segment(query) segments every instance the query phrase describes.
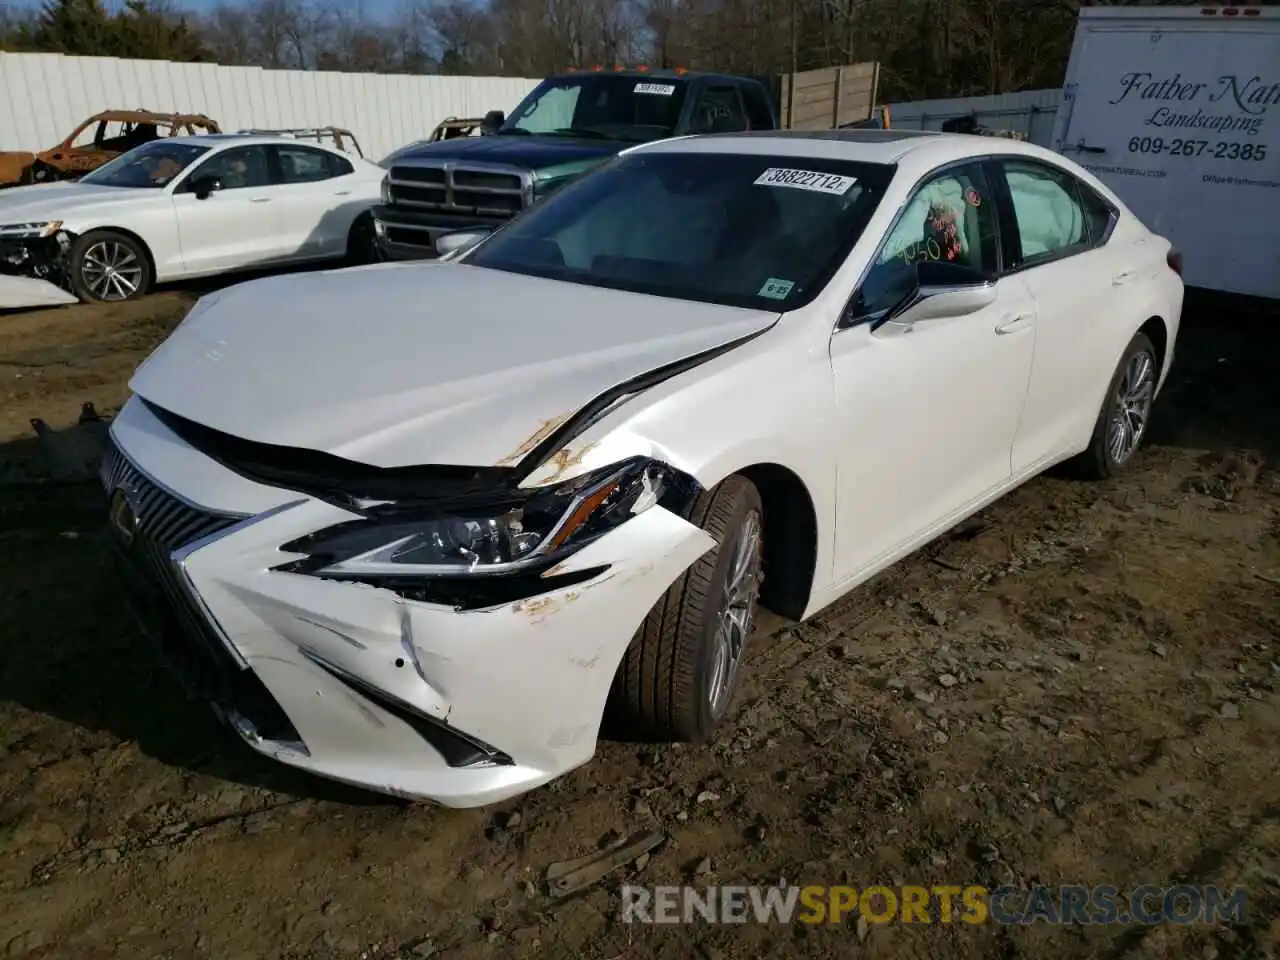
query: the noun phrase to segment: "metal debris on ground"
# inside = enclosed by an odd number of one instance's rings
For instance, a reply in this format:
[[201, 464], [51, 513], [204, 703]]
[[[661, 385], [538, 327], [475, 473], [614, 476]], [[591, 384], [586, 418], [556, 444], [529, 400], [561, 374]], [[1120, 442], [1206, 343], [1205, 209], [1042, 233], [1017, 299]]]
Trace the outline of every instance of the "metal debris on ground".
[[57, 432], [41, 418], [33, 418], [30, 423], [37, 436], [40, 454], [52, 479], [59, 481], [87, 480], [95, 477], [107, 444], [109, 421], [102, 418], [90, 401], [83, 405], [77, 424]]
[[547, 868], [546, 875], [550, 896], [563, 897], [595, 884], [613, 871], [649, 853], [666, 840], [666, 832], [654, 831], [637, 834], [619, 844], [598, 853], [552, 864]]

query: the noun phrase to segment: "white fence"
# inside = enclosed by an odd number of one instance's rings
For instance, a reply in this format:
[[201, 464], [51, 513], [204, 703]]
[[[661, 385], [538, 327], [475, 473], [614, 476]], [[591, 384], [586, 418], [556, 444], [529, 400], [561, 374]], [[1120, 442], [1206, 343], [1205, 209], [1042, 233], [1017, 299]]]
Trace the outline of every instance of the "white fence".
[[515, 78], [359, 74], [303, 71], [45, 54], [0, 53], [0, 150], [45, 149], [59, 143], [88, 116], [110, 108], [205, 113], [224, 129], [338, 126], [353, 130], [367, 157], [376, 161], [400, 146], [425, 137], [447, 116], [480, 116], [489, 109], [511, 110], [538, 80]]
[[919, 101], [889, 105], [892, 125], [900, 128], [938, 130], [946, 120], [972, 115], [980, 125], [997, 129], [1007, 129], [1027, 134], [1030, 141], [1041, 146], [1050, 147], [1056, 115], [1062, 95], [1061, 89], [1044, 89], [1001, 95]]

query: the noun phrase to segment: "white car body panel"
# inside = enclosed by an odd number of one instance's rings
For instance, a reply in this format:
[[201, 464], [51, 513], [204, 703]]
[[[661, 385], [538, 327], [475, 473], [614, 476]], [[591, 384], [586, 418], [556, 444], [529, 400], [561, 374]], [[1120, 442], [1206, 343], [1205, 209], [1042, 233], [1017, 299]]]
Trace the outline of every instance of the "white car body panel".
[[0, 309], [15, 309], [72, 304], [77, 302], [76, 297], [47, 281], [34, 278], [0, 275]]
[[[816, 517], [815, 570], [802, 615], [811, 616], [855, 586], [1041, 470], [1087, 448], [1107, 385], [1128, 342], [1153, 317], [1167, 334], [1161, 384], [1172, 362], [1182, 301], [1182, 282], [1166, 264], [1167, 242], [1147, 232], [1097, 180], [1050, 152], [1014, 141], [942, 136], [876, 143], [773, 136], [669, 141], [637, 150], [754, 152], [895, 162], [899, 170], [864, 236], [815, 300], [783, 315], [672, 300], [503, 273], [453, 262], [394, 264], [247, 284], [207, 297], [130, 382], [135, 393], [111, 428], [116, 444], [143, 473], [197, 507], [252, 516], [179, 559], [232, 649], [259, 675], [296, 725], [310, 752], [247, 737], [254, 746], [278, 759], [341, 780], [457, 806], [495, 802], [550, 780], [591, 757], [612, 677], [636, 629], [670, 584], [714, 544], [707, 534], [662, 507], [651, 507], [570, 557], [557, 571], [609, 564], [609, 571], [573, 587], [471, 612], [407, 600], [388, 590], [269, 570], [287, 558], [280, 545], [355, 515], [334, 504], [241, 477], [175, 435], [141, 400], [246, 441], [319, 451], [383, 469], [425, 464], [494, 467], [513, 464], [590, 400], [636, 376], [716, 347], [737, 345], [622, 399], [521, 479], [525, 488], [557, 484], [639, 455], [668, 463], [708, 488], [742, 470], [777, 470], [799, 479]], [[946, 162], [990, 153], [1025, 155], [1064, 167], [1116, 204], [1121, 219], [1105, 248], [1001, 276], [993, 304], [971, 314], [900, 325], [837, 327], [841, 313], [917, 181]], [[405, 723], [354, 696], [320, 661], [510, 753], [513, 764], [479, 769], [448, 768]]]
[[299, 142], [291, 138], [225, 134], [170, 138], [164, 142], [197, 144], [211, 149], [161, 189], [101, 186], [81, 181], [16, 187], [0, 192], [0, 224], [61, 221], [63, 231], [74, 236], [101, 229], [122, 231], [139, 237], [151, 253], [157, 282], [204, 277], [242, 269], [289, 265], [343, 257], [349, 231], [356, 218], [378, 201], [384, 170], [374, 163], [318, 143], [301, 146], [340, 156], [354, 167], [351, 173], [319, 181], [221, 190], [202, 201], [180, 189], [219, 153], [239, 147], [268, 144], [298, 148]]

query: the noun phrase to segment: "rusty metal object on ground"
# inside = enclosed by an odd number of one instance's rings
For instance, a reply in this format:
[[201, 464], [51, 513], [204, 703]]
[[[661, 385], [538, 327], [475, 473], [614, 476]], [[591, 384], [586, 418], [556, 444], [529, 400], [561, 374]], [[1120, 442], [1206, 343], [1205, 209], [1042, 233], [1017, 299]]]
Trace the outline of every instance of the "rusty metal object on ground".
[[667, 835], [659, 830], [634, 835], [622, 843], [594, 854], [552, 864], [547, 869], [546, 876], [551, 897], [563, 897], [595, 884], [613, 871], [645, 855], [663, 843]]

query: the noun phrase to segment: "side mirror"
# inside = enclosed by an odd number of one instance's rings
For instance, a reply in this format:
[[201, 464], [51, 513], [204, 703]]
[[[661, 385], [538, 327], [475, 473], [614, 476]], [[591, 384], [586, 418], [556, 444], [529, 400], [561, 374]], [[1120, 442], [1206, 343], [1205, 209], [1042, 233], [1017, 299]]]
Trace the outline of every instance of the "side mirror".
[[192, 180], [192, 191], [198, 200], [207, 200], [211, 194], [220, 190], [223, 187], [219, 178], [212, 176], [201, 176]]
[[506, 118], [504, 111], [500, 110], [490, 110], [484, 116], [480, 128], [480, 132], [482, 136], [491, 135], [495, 133], [502, 127], [505, 122]]
[[438, 236], [435, 242], [436, 253], [442, 258], [456, 256], [471, 249], [491, 234], [495, 228], [489, 227], [473, 227], [459, 230], [449, 231]]
[[888, 315], [887, 320], [898, 325], [908, 327], [918, 322], [937, 318], [962, 316], [974, 313], [994, 303], [998, 296], [995, 282], [980, 272], [967, 266], [941, 261], [918, 263], [916, 270], [917, 283], [915, 292], [904, 300], [900, 306]]

